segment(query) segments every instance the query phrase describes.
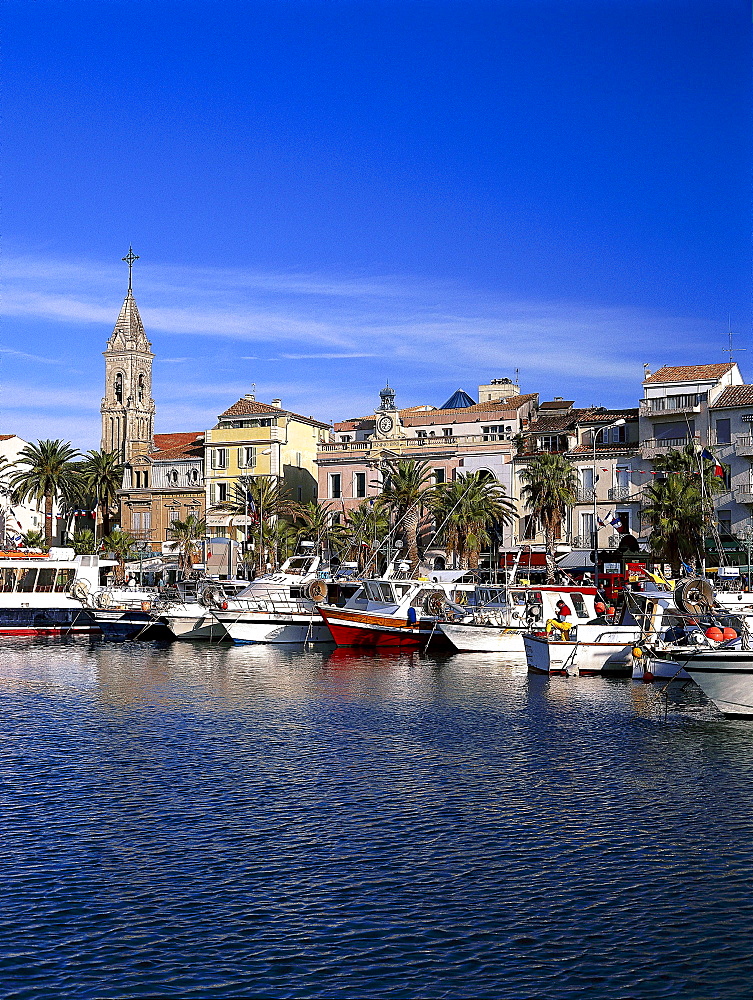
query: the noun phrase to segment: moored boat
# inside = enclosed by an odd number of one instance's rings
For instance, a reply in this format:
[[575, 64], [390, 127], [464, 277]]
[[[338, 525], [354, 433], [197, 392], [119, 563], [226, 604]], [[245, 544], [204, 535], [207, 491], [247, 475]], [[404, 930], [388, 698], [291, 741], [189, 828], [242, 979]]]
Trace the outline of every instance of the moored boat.
[[577, 630], [566, 639], [544, 633], [529, 633], [524, 636], [525, 653], [529, 671], [544, 674], [580, 675], [629, 675], [632, 667], [632, 649], [642, 633], [638, 627], [619, 625], [585, 625], [577, 625]]

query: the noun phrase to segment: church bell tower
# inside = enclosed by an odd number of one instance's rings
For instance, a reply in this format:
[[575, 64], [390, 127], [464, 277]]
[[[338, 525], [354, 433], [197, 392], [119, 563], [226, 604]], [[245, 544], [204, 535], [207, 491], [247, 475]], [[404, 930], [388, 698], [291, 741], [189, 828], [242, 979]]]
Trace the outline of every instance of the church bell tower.
[[153, 356], [132, 291], [132, 270], [134, 261], [139, 259], [129, 247], [129, 254], [122, 259], [129, 265], [129, 282], [127, 294], [105, 352], [105, 394], [101, 404], [102, 433], [101, 448], [116, 452], [122, 462], [129, 463], [137, 456], [147, 454], [153, 450], [155, 404], [151, 397], [151, 377]]

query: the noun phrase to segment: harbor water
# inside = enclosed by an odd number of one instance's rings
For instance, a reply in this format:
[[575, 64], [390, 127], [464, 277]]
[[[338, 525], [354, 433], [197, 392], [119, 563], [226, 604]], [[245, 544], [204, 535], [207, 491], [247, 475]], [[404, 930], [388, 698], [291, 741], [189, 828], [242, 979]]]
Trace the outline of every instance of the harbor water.
[[2, 880], [0, 986], [3, 997], [506, 998], [749, 997], [753, 957], [753, 722], [726, 721], [690, 686], [666, 707], [654, 688], [623, 680], [535, 677], [492, 656], [384, 655], [199, 644], [7, 641], [0, 652]]

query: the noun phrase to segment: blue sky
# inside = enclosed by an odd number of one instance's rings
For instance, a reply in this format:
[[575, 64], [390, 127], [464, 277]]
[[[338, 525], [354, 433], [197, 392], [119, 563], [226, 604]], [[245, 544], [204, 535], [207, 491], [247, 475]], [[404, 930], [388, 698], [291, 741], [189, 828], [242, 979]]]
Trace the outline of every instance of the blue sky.
[[[363, 0], [228, 0], [5, 0], [1, 8], [4, 146], [1, 278], [4, 316], [0, 333], [0, 430], [27, 437], [63, 436], [83, 447], [98, 446], [104, 348], [127, 287], [127, 268], [119, 261], [132, 242], [136, 253], [134, 292], [155, 351], [154, 386], [158, 431], [201, 429], [254, 384], [258, 396], [329, 421], [371, 411], [388, 377], [402, 405], [440, 403], [459, 385], [474, 395], [479, 382], [520, 372], [522, 390], [608, 405], [636, 404], [644, 364], [723, 361], [729, 315], [739, 348], [748, 346], [751, 323], [750, 59], [751, 13], [748, 0], [495, 0]], [[740, 354], [744, 374], [753, 363]]]

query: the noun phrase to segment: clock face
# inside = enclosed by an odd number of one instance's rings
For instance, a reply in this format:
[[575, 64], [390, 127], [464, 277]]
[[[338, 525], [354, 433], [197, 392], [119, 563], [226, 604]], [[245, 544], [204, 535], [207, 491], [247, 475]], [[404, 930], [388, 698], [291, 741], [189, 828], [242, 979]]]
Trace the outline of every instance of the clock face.
[[386, 415], [384, 415], [379, 418], [377, 425], [379, 431], [384, 434], [388, 433], [392, 430], [393, 426], [393, 422], [392, 418]]

